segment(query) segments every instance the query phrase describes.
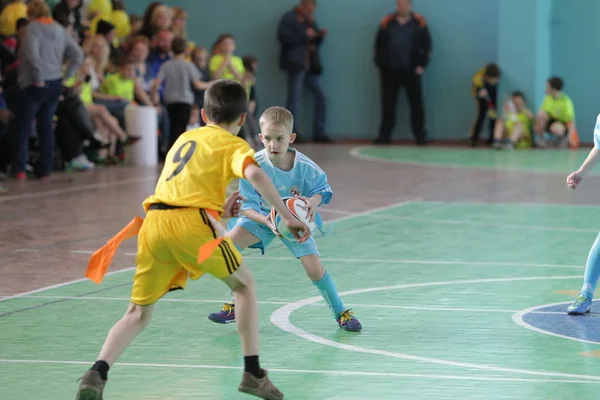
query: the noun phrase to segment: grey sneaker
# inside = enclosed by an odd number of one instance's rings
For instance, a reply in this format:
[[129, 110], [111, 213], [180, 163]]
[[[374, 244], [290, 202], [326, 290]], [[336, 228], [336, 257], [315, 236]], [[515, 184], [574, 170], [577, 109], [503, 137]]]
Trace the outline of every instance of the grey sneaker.
[[106, 382], [101, 377], [97, 371], [89, 370], [80, 378], [81, 382], [77, 394], [76, 400], [103, 400], [103, 392]]
[[238, 388], [239, 391], [245, 393], [267, 400], [282, 400], [284, 396], [274, 385], [267, 376], [267, 371], [263, 369], [264, 376], [260, 379], [248, 372], [244, 372], [242, 381]]

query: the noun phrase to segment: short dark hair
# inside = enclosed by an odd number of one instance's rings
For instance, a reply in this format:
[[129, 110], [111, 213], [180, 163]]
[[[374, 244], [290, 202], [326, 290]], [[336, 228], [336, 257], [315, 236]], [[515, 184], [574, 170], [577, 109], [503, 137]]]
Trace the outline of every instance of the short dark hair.
[[171, 49], [174, 54], [175, 55], [179, 55], [184, 54], [187, 48], [187, 42], [184, 38], [180, 37], [175, 37], [172, 41], [171, 45]]
[[245, 70], [249, 72], [254, 73], [254, 64], [258, 62], [257, 58], [255, 56], [251, 55], [245, 55], [242, 59]]
[[220, 43], [227, 39], [235, 40], [235, 37], [230, 33], [223, 33], [225, 34], [221, 34], [215, 41], [212, 46], [212, 50], [214, 53], [214, 51], [218, 45], [222, 44]]
[[103, 36], [107, 36], [116, 29], [116, 26], [112, 23], [106, 20], [102, 19], [100, 19], [97, 24], [96, 29], [96, 33]]
[[559, 91], [561, 91], [562, 90], [564, 86], [564, 82], [560, 77], [554, 76], [555, 77], [551, 77], [548, 81], [548, 83], [552, 89]]
[[55, 21], [64, 28], [69, 28], [72, 24], [67, 14], [60, 14], [56, 16]]
[[224, 123], [231, 123], [237, 120], [243, 114], [247, 112], [248, 102], [248, 94], [242, 85], [236, 81], [224, 79], [220, 79], [212, 83], [205, 92], [204, 97], [204, 109], [209, 120], [217, 124]]
[[29, 23], [28, 19], [24, 18], [19, 18], [16, 22], [16, 29], [17, 31], [23, 27], [26, 27]]
[[523, 92], [519, 91], [515, 91], [511, 93], [512, 97], [519, 97], [523, 99], [524, 100], [525, 100], [525, 96]]
[[484, 75], [489, 78], [500, 78], [501, 76], [501, 71], [498, 65], [493, 63], [491, 63], [486, 65], [485, 69], [485, 73]]
[[113, 11], [120, 11], [118, 10], [125, 11], [126, 9], [126, 8], [123, 0], [112, 0], [112, 7]]

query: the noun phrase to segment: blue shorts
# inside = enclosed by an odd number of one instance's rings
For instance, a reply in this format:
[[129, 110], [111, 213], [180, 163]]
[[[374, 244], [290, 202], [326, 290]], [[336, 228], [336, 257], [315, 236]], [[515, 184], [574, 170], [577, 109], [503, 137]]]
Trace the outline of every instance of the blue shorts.
[[[273, 239], [278, 237], [266, 226], [258, 223], [246, 217], [242, 216], [235, 221], [235, 226], [239, 226], [245, 229], [258, 238], [259, 242], [249, 247], [252, 248], [256, 248], [261, 249], [263, 255], [266, 249]], [[308, 255], [319, 255], [316, 243], [313, 237], [310, 237], [306, 242], [302, 243], [281, 238], [280, 239], [297, 259]], [[231, 222], [229, 228], [233, 228]]]

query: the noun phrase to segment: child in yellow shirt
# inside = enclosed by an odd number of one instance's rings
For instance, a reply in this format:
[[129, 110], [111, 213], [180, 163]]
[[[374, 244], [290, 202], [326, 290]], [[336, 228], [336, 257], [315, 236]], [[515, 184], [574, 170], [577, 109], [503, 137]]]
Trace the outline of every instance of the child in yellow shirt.
[[236, 47], [234, 36], [230, 34], [223, 34], [218, 38], [213, 47], [213, 55], [210, 60], [209, 65], [209, 70], [212, 80], [221, 79], [230, 79], [242, 83], [246, 71], [245, 70], [242, 58], [234, 55]]
[[504, 116], [496, 121], [494, 133], [494, 147], [498, 149], [528, 148], [532, 147], [532, 136], [531, 129], [533, 121], [533, 112], [527, 108], [524, 94], [516, 90], [505, 103], [504, 108]]

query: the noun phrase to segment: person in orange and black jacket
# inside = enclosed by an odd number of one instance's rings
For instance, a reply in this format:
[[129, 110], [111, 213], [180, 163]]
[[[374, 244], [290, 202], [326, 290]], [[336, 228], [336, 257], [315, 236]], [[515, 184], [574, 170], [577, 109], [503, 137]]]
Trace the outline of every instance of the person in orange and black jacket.
[[375, 63], [380, 71], [381, 85], [382, 117], [379, 134], [374, 143], [379, 144], [387, 144], [391, 142], [391, 137], [394, 126], [398, 92], [403, 86], [406, 90], [411, 111], [411, 128], [417, 144], [421, 145], [426, 144], [427, 138], [421, 79], [423, 73], [429, 62], [432, 46], [431, 38], [425, 18], [412, 10], [412, 0], [396, 0], [397, 11], [382, 19], [375, 41]]

